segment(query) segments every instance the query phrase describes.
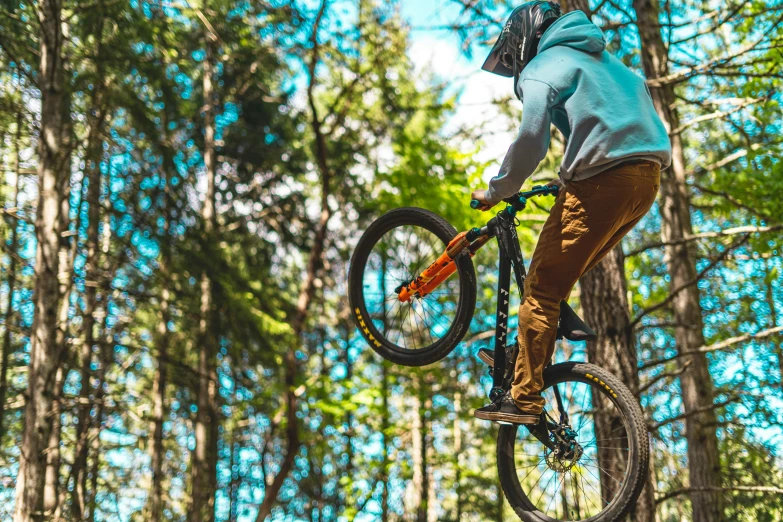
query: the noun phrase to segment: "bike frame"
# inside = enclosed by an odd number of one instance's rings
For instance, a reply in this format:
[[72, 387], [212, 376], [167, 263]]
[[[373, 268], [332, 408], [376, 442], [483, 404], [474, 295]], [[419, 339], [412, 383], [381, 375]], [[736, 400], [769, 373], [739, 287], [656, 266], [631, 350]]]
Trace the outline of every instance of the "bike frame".
[[[518, 354], [516, 346], [509, 353], [508, 346], [508, 324], [511, 277], [512, 269], [520, 298], [524, 298], [524, 283], [526, 276], [523, 257], [516, 230], [516, 213], [525, 209], [528, 197], [545, 194], [557, 194], [557, 190], [549, 187], [535, 187], [530, 192], [522, 193], [506, 201], [509, 205], [488, 222], [485, 229], [480, 229], [479, 233], [497, 238], [499, 254], [499, 268], [496, 311], [496, 323], [494, 341], [494, 365], [492, 369], [493, 385], [488, 396], [493, 402], [509, 391], [513, 378], [514, 368]], [[557, 422], [550, 422], [546, 420], [547, 415], [543, 414], [538, 424], [527, 426], [528, 430], [541, 442], [551, 449], [555, 448], [550, 432], [557, 440], [561, 439], [560, 428], [568, 425], [569, 421], [558, 386], [554, 386], [553, 390], [560, 416]]]
[[[516, 360], [516, 349], [509, 354], [507, 348], [510, 291], [512, 269], [519, 294], [522, 299], [526, 274], [523, 257], [516, 230], [516, 214], [526, 207], [528, 198], [540, 195], [557, 195], [557, 187], [537, 186], [527, 192], [519, 193], [513, 197], [503, 200], [509, 205], [499, 212], [483, 227], [460, 233], [452, 239], [444, 252], [417, 277], [407, 285], [402, 285], [396, 289], [400, 301], [407, 302], [414, 296], [422, 297], [433, 291], [441, 283], [456, 271], [456, 259], [460, 256], [468, 255], [472, 256], [492, 238], [497, 238], [499, 251], [499, 271], [496, 312], [496, 324], [494, 340], [495, 356], [492, 370], [493, 386], [489, 393], [490, 399], [494, 401], [509, 389], [513, 373], [513, 366]], [[565, 420], [559, 392], [556, 388], [555, 393], [561, 414], [561, 421]], [[474, 200], [470, 205], [477, 209], [481, 204]]]
[[[520, 298], [524, 299], [524, 284], [526, 273], [515, 224], [516, 208], [512, 205], [497, 214], [488, 224], [498, 241], [499, 257], [499, 268], [494, 345], [494, 366], [492, 370], [493, 385], [489, 393], [490, 400], [494, 401], [509, 391], [513, 378], [518, 350], [516, 345], [510, 353], [507, 344], [510, 291], [510, 277], [512, 268]], [[547, 422], [545, 409], [538, 424], [525, 426], [542, 444], [554, 450], [554, 442], [549, 433], [557, 440], [561, 439], [560, 428], [569, 424], [568, 416], [558, 386], [554, 385], [553, 389], [559, 414], [558, 422]], [[526, 201], [522, 196], [522, 209]]]
[[507, 360], [513, 364], [515, 357], [507, 351], [508, 324], [511, 276], [512, 268], [519, 294], [522, 299], [526, 274], [523, 257], [514, 223], [514, 215], [504, 209], [495, 216], [487, 225], [492, 236], [496, 237], [498, 242], [499, 258], [495, 332], [494, 339], [495, 359], [492, 373], [493, 379], [493, 386], [489, 393], [490, 400], [495, 400], [509, 389], [510, 383], [507, 377]]

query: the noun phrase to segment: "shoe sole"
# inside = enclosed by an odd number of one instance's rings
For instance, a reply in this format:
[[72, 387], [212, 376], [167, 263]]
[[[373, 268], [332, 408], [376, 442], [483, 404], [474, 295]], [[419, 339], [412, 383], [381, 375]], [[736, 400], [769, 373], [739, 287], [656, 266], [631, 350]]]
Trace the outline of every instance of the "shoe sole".
[[487, 354], [486, 352], [480, 351], [479, 350], [478, 357], [479, 359], [486, 364], [490, 366], [494, 366], [494, 359]]
[[538, 424], [541, 415], [517, 415], [502, 413], [489, 413], [474, 411], [474, 417], [483, 420], [487, 420], [499, 423], [507, 423], [521, 425]]

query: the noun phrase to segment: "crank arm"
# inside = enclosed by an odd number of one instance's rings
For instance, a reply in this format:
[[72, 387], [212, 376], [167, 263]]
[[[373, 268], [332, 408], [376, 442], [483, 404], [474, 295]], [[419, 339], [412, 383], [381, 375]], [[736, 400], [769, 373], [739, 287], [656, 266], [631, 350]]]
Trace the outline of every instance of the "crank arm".
[[534, 425], [525, 425], [529, 432], [546, 447], [554, 452], [555, 444], [550, 437], [550, 433], [549, 422], [548, 424], [546, 413], [543, 411], [539, 418], [539, 422]]

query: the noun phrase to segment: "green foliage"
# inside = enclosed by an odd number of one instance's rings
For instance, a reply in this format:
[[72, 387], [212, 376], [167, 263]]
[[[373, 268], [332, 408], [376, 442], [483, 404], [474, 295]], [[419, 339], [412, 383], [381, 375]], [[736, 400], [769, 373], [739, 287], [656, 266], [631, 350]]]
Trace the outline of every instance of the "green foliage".
[[[468, 337], [447, 359], [423, 369], [394, 368], [372, 352], [356, 332], [348, 309], [346, 280], [353, 246], [372, 219], [393, 208], [416, 205], [437, 212], [462, 231], [491, 217], [468, 209], [470, 194], [492, 164], [478, 158], [481, 147], [498, 136], [451, 126], [466, 99], [415, 68], [411, 44], [419, 32], [404, 19], [399, 4], [365, 0], [332, 3], [292, 2], [68, 2], [63, 10], [68, 93], [73, 133], [70, 233], [64, 238], [74, 255], [70, 303], [62, 419], [60, 486], [63, 520], [75, 520], [73, 468], [81, 389], [88, 387], [89, 420], [96, 520], [148, 520], [156, 370], [167, 370], [163, 429], [165, 519], [186, 520], [190, 502], [195, 417], [202, 380], [197, 369], [204, 348], [201, 276], [207, 273], [214, 287], [215, 375], [209, 378], [218, 402], [216, 473], [217, 520], [252, 519], [289, 451], [286, 393], [293, 391], [300, 444], [272, 514], [272, 520], [407, 520], [423, 509], [414, 482], [423, 464], [414, 439], [424, 440], [432, 515], [437, 520], [507, 520], [495, 471], [495, 430], [472, 418], [472, 410], [485, 404], [489, 378], [473, 354], [492, 340], [475, 336], [494, 327], [496, 246], [490, 244], [474, 258], [480, 285], [477, 309]], [[662, 27], [673, 70], [716, 61], [709, 73], [694, 74], [675, 84], [696, 235], [734, 229], [730, 235], [702, 236], [691, 242], [699, 271], [726, 253], [699, 281], [708, 344], [782, 325], [780, 217], [783, 169], [781, 165], [780, 40], [779, 11], [760, 1], [731, 3], [739, 10], [716, 29], [727, 8], [715, 2], [663, 2]], [[4, 211], [0, 313], [11, 336], [8, 387], [0, 446], [0, 483], [13, 485], [18, 469], [34, 283], [35, 217], [39, 92], [36, 86], [40, 44], [35, 3], [3, 2], [0, 17], [0, 149]], [[740, 489], [781, 484], [781, 336], [739, 343], [709, 354], [717, 400], [733, 399], [718, 412], [722, 459], [727, 491], [727, 518], [771, 522], [783, 516], [779, 491]], [[635, 327], [639, 359], [644, 365], [676, 354], [669, 306], [644, 312], [667, 298], [669, 290], [657, 207], [628, 238], [626, 269], [633, 315], [646, 314]], [[678, 419], [656, 429], [655, 460], [658, 494], [688, 488], [684, 423]], [[494, 36], [510, 5], [505, 2], [481, 2], [442, 10], [467, 52], [485, 51], [475, 43]], [[635, 69], [642, 70], [631, 1], [590, 2], [608, 35], [610, 51]], [[642, 370], [642, 384], [656, 381], [640, 396], [651, 422], [665, 422], [682, 414], [676, 360]], [[203, 219], [206, 108], [216, 114], [216, 232], [208, 234]], [[550, 201], [539, 201], [520, 216], [519, 236], [528, 259]], [[86, 380], [80, 362], [89, 287], [97, 290], [95, 339]], [[95, 166], [100, 170], [99, 234], [89, 237], [88, 177]], [[329, 219], [322, 252], [311, 263], [327, 173]], [[563, 139], [555, 132], [551, 152], [534, 177], [537, 182], [555, 177]], [[660, 504], [661, 520], [689, 520], [687, 494]], [[315, 273], [303, 336], [296, 338], [294, 328], [308, 271]], [[203, 81], [208, 40], [215, 49], [214, 99], [204, 100]], [[499, 115], [518, 122], [519, 106], [510, 98], [497, 100]], [[7, 518], [13, 505], [13, 487], [0, 491], [0, 518]], [[719, 58], [757, 40], [759, 45], [726, 62]], [[16, 149], [21, 150], [19, 201], [15, 205]], [[734, 249], [742, 226], [762, 227]], [[8, 295], [11, 260], [17, 261], [16, 288]], [[294, 354], [296, 373], [288, 383], [287, 355]], [[90, 249], [100, 250], [98, 266], [86, 266]], [[581, 347], [568, 346], [559, 352], [582, 358]]]

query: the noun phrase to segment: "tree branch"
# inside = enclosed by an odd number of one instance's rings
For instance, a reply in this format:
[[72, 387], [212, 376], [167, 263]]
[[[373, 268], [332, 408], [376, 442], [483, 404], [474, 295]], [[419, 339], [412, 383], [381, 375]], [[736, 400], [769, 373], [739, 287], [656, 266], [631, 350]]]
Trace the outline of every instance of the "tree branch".
[[737, 14], [749, 1], [745, 0], [738, 4], [722, 19], [706, 30], [698, 31], [691, 35], [671, 42], [671, 45], [678, 45], [708, 34], [714, 33], [716, 31]]
[[751, 51], [767, 39], [770, 31], [779, 25], [783, 18], [782, 16], [776, 19], [771, 28], [767, 31], [759, 38], [743, 46], [734, 52], [730, 53], [725, 56], [713, 59], [698, 65], [694, 65], [684, 70], [673, 73], [660, 77], [647, 79], [647, 83], [649, 87], [658, 88], [666, 85], [678, 83], [686, 80], [694, 76], [707, 73], [713, 68], [725, 65], [737, 58], [746, 54]]
[[760, 331], [754, 334], [746, 334], [730, 338], [720, 342], [710, 345], [706, 345], [692, 350], [684, 351], [674, 355], [657, 360], [648, 362], [641, 365], [638, 369], [643, 370], [663, 364], [684, 356], [701, 353], [708, 353], [725, 349], [740, 343], [745, 342], [750, 340], [761, 339], [783, 332], [783, 326], [776, 327]]
[[750, 234], [746, 234], [742, 239], [726, 249], [714, 260], [691, 280], [670, 292], [669, 296], [659, 303], [641, 311], [629, 324], [629, 328], [634, 328], [643, 317], [667, 305], [681, 292], [685, 289], [697, 283], [709, 271], [726, 258], [729, 253], [747, 242], [750, 238]]
[[678, 370], [671, 372], [664, 372], [655, 377], [640, 387], [636, 394], [637, 396], [641, 396], [644, 392], [657, 383], [664, 379], [681, 375], [687, 368], [691, 365], [692, 361], [688, 359]]
[[719, 408], [736, 401], [740, 399], [740, 397], [736, 395], [730, 397], [722, 402], [716, 403], [699, 408], [690, 411], [648, 426], [649, 431], [655, 431], [666, 425], [710, 410]]
[[626, 254], [626, 257], [634, 256], [651, 249], [684, 244], [702, 239], [732, 236], [742, 234], [748, 234], [769, 232], [783, 229], [783, 223], [769, 226], [743, 226], [730, 228], [715, 232], [707, 232], [695, 234], [676, 240], [670, 241], [659, 241], [648, 244], [633, 250]]
[[747, 149], [741, 149], [712, 164], [703, 167], [699, 167], [686, 173], [686, 175], [700, 174], [714, 171], [748, 155], [749, 151], [755, 151], [761, 148], [761, 144], [757, 143], [752, 145]]
[[770, 486], [728, 486], [724, 487], [701, 487], [681, 488], [670, 491], [656, 498], [656, 503], [660, 503], [675, 497], [695, 491], [739, 491], [763, 493], [783, 494], [783, 489]]
[[682, 124], [668, 134], [671, 136], [676, 135], [693, 126], [703, 122], [726, 117], [737, 112], [750, 105], [769, 99], [768, 95], [761, 97], [750, 99], [741, 104], [737, 104], [731, 109], [724, 111], [716, 111], [710, 114], [702, 115]]
[[718, 191], [708, 188], [696, 183], [691, 183], [691, 186], [704, 193], [720, 197], [725, 199], [733, 205], [739, 208], [741, 208], [749, 212], [753, 215], [761, 218], [769, 223], [773, 223], [777, 220], [767, 214], [761, 213], [755, 208], [743, 203], [733, 196], [725, 192]]

